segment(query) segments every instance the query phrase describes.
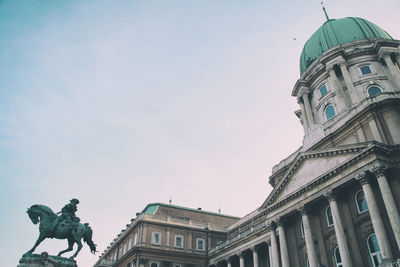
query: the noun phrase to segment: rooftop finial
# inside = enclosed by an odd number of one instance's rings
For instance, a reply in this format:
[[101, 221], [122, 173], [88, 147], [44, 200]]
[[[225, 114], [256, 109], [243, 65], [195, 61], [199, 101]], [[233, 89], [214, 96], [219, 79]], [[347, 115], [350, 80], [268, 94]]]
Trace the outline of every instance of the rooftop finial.
[[170, 196], [169, 203], [170, 205], [172, 202], [172, 200]]
[[322, 1], [321, 2], [322, 8], [325, 14], [327, 21], [329, 21], [330, 20], [327, 13]]

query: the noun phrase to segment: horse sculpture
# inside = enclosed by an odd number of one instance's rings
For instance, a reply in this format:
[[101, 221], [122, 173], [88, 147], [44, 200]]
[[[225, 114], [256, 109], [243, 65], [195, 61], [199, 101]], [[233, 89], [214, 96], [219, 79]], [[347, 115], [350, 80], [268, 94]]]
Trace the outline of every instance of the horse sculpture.
[[78, 245], [77, 251], [69, 259], [74, 259], [82, 248], [81, 238], [88, 244], [92, 253], [95, 254], [96, 250], [96, 245], [92, 240], [92, 230], [88, 223], [82, 224], [81, 223], [69, 220], [63, 220], [54, 227], [52, 227], [57, 217], [57, 215], [48, 207], [44, 205], [32, 205], [27, 211], [28, 214], [31, 220], [35, 225], [39, 223], [39, 236], [35, 244], [32, 249], [25, 254], [31, 254], [42, 241], [47, 238], [66, 239], [68, 240], [68, 248], [59, 252], [57, 256], [61, 256], [63, 253], [68, 252], [73, 250], [74, 242]]

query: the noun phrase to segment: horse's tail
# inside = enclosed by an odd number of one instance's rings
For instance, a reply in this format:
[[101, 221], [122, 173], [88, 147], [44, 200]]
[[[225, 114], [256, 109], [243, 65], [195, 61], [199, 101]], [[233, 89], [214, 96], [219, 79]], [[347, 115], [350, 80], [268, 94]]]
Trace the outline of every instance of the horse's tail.
[[85, 243], [86, 242], [90, 248], [91, 252], [91, 253], [95, 254], [97, 252], [96, 250], [96, 246], [97, 246], [92, 240], [92, 236], [93, 232], [91, 228], [88, 223], [85, 223], [84, 225], [86, 230], [83, 237]]

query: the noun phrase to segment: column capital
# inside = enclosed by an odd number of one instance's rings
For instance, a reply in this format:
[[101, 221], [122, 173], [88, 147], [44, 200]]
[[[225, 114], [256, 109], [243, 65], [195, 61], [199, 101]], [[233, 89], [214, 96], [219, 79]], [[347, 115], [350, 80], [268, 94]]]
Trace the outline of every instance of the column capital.
[[301, 87], [299, 93], [299, 94], [303, 99], [304, 102], [304, 98], [306, 95], [307, 97], [310, 92], [310, 89], [306, 87]]
[[243, 259], [243, 251], [240, 252], [236, 254], [240, 259]]
[[335, 197], [335, 193], [331, 190], [328, 191], [323, 194], [325, 198], [327, 198], [329, 202], [330, 202], [336, 199]]
[[231, 261], [230, 257], [225, 257], [224, 259], [227, 263], [230, 262], [231, 262]]
[[298, 212], [302, 215], [308, 215], [308, 209], [303, 205], [301, 206], [298, 208], [297, 207]]
[[361, 183], [361, 185], [368, 184], [369, 182], [368, 176], [366, 172], [364, 172], [366, 171], [362, 172], [356, 175], [355, 178], [355, 179]]
[[370, 172], [378, 178], [379, 178], [386, 175], [385, 174], [388, 169], [388, 167], [384, 164], [380, 162], [376, 162], [378, 163], [373, 164], [369, 169]]
[[253, 253], [257, 253], [258, 251], [258, 247], [257, 249], [255, 245], [253, 246], [251, 246], [250, 249]]
[[286, 221], [285, 219], [281, 217], [277, 217], [274, 221], [274, 223], [275, 223], [277, 227], [283, 226], [284, 222]]

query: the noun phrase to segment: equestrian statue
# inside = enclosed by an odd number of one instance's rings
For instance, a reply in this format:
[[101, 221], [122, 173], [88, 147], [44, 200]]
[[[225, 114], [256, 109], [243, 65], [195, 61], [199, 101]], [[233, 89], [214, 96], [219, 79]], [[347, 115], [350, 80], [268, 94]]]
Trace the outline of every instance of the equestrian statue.
[[59, 252], [58, 255], [59, 256], [66, 252], [72, 251], [75, 243], [76, 243], [78, 247], [76, 252], [69, 259], [74, 259], [78, 254], [82, 247], [81, 239], [83, 238], [84, 242], [89, 246], [92, 253], [95, 254], [96, 250], [96, 245], [92, 240], [92, 230], [88, 223], [80, 224], [80, 219], [74, 214], [77, 210], [77, 204], [79, 204], [79, 200], [74, 198], [60, 210], [62, 211], [55, 214], [50, 208], [44, 205], [33, 205], [26, 211], [34, 225], [39, 223], [39, 236], [35, 244], [25, 255], [30, 255], [44, 239], [49, 238], [64, 239], [68, 239], [68, 248]]

